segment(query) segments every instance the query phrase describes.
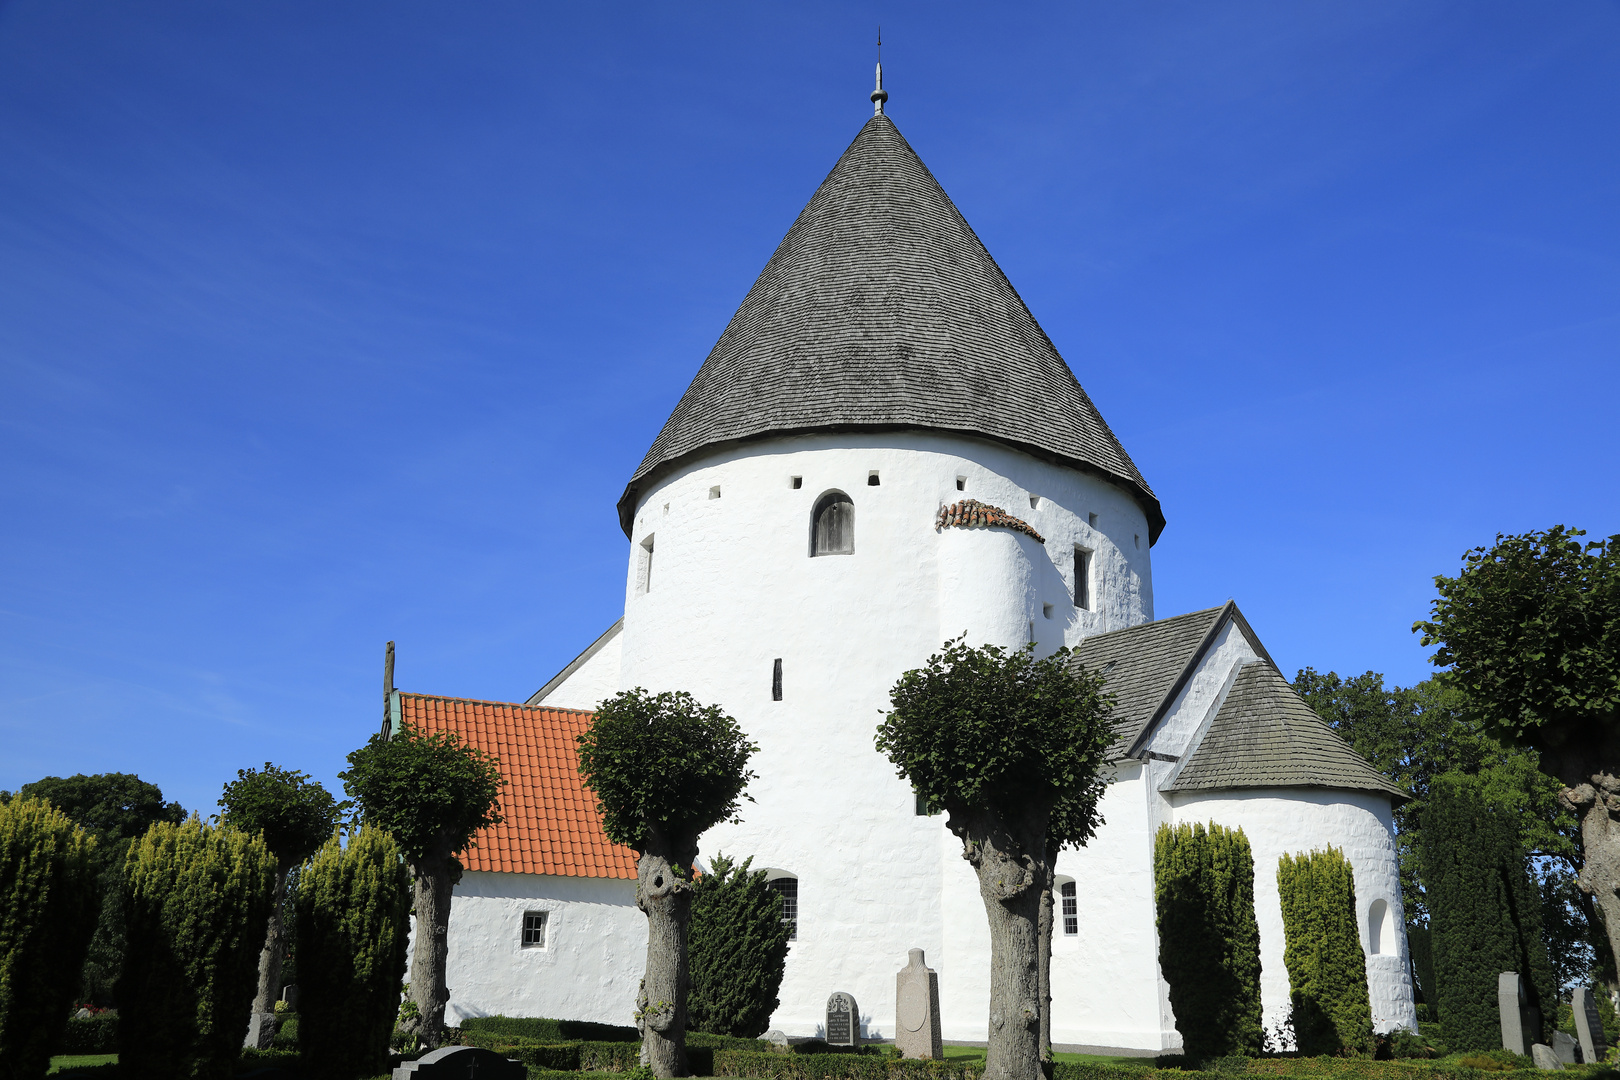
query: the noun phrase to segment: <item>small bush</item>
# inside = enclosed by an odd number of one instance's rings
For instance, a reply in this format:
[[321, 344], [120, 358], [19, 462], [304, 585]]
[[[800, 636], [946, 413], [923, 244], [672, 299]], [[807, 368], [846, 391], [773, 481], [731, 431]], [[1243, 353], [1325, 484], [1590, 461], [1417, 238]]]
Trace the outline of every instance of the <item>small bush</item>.
[[299, 1048], [299, 1014], [288, 1012], [278, 1018], [277, 1030], [272, 1040], [271, 1050], [295, 1050]]
[[62, 1037], [58, 1042], [57, 1053], [65, 1055], [79, 1055], [116, 1053], [118, 1014], [114, 1011], [108, 1011], [93, 1016], [68, 1020]]

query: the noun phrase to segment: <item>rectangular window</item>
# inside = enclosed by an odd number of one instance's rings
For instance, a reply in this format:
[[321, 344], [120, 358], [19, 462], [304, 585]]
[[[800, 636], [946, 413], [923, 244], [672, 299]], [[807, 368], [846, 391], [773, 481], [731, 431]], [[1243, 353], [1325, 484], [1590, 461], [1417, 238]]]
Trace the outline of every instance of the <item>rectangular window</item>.
[[1089, 579], [1092, 553], [1077, 546], [1074, 550], [1074, 606], [1078, 609], [1091, 610], [1091, 592]]
[[932, 805], [922, 793], [916, 791], [915, 796], [915, 816], [934, 816], [942, 812], [940, 809]]
[[797, 939], [796, 927], [798, 915], [798, 879], [784, 876], [767, 882], [767, 887], [779, 894], [782, 899], [782, 921], [789, 926], [788, 940]]
[[773, 663], [772, 686], [772, 701], [783, 701], [783, 663], [781, 658], [776, 658]]
[[648, 535], [641, 543], [641, 553], [639, 561], [638, 580], [639, 592], [644, 593], [650, 592], [653, 554], [654, 550], [654, 535]]
[[1061, 896], [1063, 927], [1064, 936], [1074, 936], [1078, 934], [1078, 917], [1076, 887], [1076, 883], [1072, 881], [1062, 883]]
[[521, 939], [521, 945], [525, 948], [544, 948], [546, 944], [546, 931], [547, 913], [543, 911], [524, 912]]

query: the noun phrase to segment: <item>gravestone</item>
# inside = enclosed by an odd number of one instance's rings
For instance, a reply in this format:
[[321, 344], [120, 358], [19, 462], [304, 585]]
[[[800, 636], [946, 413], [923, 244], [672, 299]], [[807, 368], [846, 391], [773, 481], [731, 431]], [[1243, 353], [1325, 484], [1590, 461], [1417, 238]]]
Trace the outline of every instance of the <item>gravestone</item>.
[[506, 1058], [493, 1051], [482, 1048], [463, 1046], [447, 1046], [433, 1051], [413, 1061], [406, 1062], [392, 1073], [393, 1080], [526, 1080], [528, 1070], [520, 1061]]
[[1581, 1053], [1577, 1039], [1563, 1031], [1555, 1031], [1552, 1036], [1551, 1046], [1559, 1061], [1564, 1064], [1581, 1064]]
[[270, 1048], [276, 1031], [276, 1015], [272, 1012], [255, 1012], [250, 1015], [249, 1025], [243, 1044], [244, 1048], [263, 1050]]
[[1564, 1066], [1559, 1060], [1557, 1055], [1548, 1044], [1536, 1043], [1531, 1046], [1531, 1055], [1536, 1068], [1542, 1070], [1561, 1070]]
[[1526, 1000], [1521, 977], [1517, 972], [1503, 972], [1499, 974], [1498, 994], [1499, 1014], [1503, 1048], [1517, 1054], [1528, 1054], [1530, 1049], [1526, 1028]]
[[942, 1057], [942, 1047], [938, 979], [937, 973], [926, 966], [923, 949], [910, 949], [908, 964], [897, 975], [895, 1046], [902, 1057], [938, 1059]]
[[858, 1046], [860, 1042], [858, 1005], [851, 994], [836, 991], [828, 1000], [826, 1011], [826, 1043], [835, 1046]]
[[1594, 993], [1589, 987], [1578, 987], [1573, 991], [1572, 1008], [1580, 1046], [1586, 1063], [1598, 1063], [1606, 1060], [1607, 1048], [1604, 1033]]
[[778, 1029], [773, 1029], [766, 1032], [761, 1038], [775, 1046], [786, 1048], [790, 1044], [786, 1034]]
[[282, 992], [281, 1000], [285, 1002], [290, 1010], [295, 1012], [298, 1010], [299, 986], [295, 983], [285, 985]]

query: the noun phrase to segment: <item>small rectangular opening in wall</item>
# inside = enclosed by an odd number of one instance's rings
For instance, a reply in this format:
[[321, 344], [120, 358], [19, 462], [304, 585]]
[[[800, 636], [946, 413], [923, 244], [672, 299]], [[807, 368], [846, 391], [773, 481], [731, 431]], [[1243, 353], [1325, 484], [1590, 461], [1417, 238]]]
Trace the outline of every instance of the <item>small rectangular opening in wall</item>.
[[709, 499], [719, 499], [721, 496], [721, 488], [717, 484], [716, 486], [711, 486], [709, 490]]
[[1093, 512], [1088, 514], [1088, 525], [1092, 528], [1096, 528], [1098, 521], [1098, 513]]
[[1077, 546], [1074, 550], [1073, 572], [1074, 576], [1074, 605], [1077, 609], [1090, 610], [1090, 597], [1091, 591], [1089, 579], [1091, 564], [1091, 551]]
[[914, 816], [935, 816], [941, 812], [938, 808], [934, 807], [922, 793], [918, 792], [914, 792], [915, 802]]
[[1139, 534], [1133, 534], [1133, 544], [1135, 548], [1139, 550], [1140, 546], [1140, 538]]
[[1029, 620], [1027, 624], [1028, 630], [1028, 641], [1030, 644], [1034, 644], [1036, 640], [1035, 633], [1035, 626], [1033, 620]]
[[783, 701], [783, 662], [781, 658], [776, 658], [773, 663], [772, 684], [772, 701]]
[[959, 491], [965, 491], [967, 477], [963, 476], [956, 476], [956, 489]]
[[1029, 495], [1029, 504], [1031, 509], [1038, 509], [1040, 500], [1038, 496], [1034, 495]]
[[1047, 619], [1052, 618], [1053, 610], [1053, 605], [1049, 603], [1043, 603], [1042, 608], [1043, 617]]
[[880, 484], [879, 472], [876, 470], [871, 470], [869, 474], [867, 482], [868, 486], [879, 486]]
[[521, 946], [525, 948], [546, 948], [547, 911], [526, 911], [523, 916], [521, 935]]
[[669, 504], [663, 504], [663, 514], [667, 515], [669, 511]]
[[793, 476], [790, 479], [792, 489], [802, 489], [802, 476]]
[[650, 534], [641, 542], [641, 553], [639, 558], [638, 579], [639, 592], [644, 593], [650, 592], [653, 553], [654, 549], [654, 535]]

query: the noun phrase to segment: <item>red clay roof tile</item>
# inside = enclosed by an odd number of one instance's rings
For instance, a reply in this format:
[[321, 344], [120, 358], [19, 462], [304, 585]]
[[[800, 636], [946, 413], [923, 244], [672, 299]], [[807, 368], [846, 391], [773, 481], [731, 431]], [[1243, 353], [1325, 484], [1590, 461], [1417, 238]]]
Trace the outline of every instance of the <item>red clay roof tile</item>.
[[593, 718], [589, 712], [460, 699], [451, 699], [401, 692], [402, 717], [407, 725], [432, 733], [454, 731], [470, 744], [494, 756], [508, 785], [502, 789], [501, 808], [505, 821], [476, 835], [475, 846], [459, 854], [465, 869], [624, 879], [636, 878], [636, 855], [631, 849], [609, 842], [602, 831], [594, 798], [584, 789], [577, 771], [576, 740]]

